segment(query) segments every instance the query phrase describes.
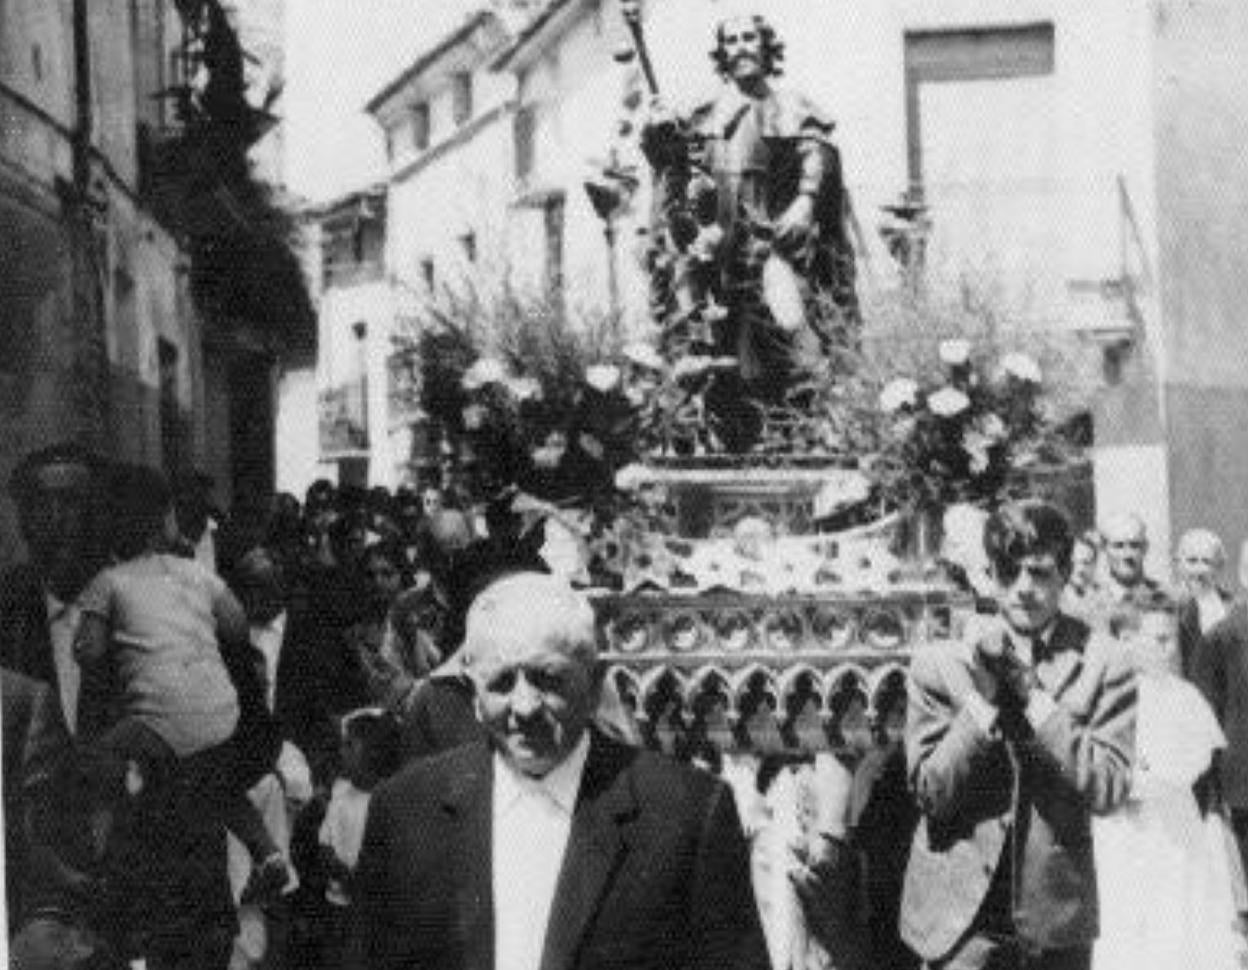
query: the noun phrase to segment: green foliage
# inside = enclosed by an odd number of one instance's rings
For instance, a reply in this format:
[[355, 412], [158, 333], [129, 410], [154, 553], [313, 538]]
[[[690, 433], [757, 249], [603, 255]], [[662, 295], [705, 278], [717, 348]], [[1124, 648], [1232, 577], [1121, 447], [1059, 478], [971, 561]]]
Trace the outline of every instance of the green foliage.
[[941, 508], [960, 501], [988, 506], [1029, 491], [1028, 472], [1074, 461], [1080, 448], [1067, 429], [1054, 420], [1052, 409], [1045, 404], [1041, 370], [1034, 358], [1022, 353], [976, 352], [969, 341], [953, 340], [942, 343], [939, 352], [945, 371], [937, 378], [895, 377], [884, 385], [879, 395], [880, 447], [865, 456], [863, 464], [885, 506], [910, 510]]
[[[644, 344], [621, 345], [606, 317], [575, 318], [557, 301], [507, 291], [492, 300], [472, 292], [445, 295], [425, 311], [404, 351], [420, 357], [421, 404], [461, 468], [468, 468], [483, 492], [511, 484], [553, 499], [598, 502], [612, 490], [615, 473], [632, 462], [781, 467], [795, 463], [859, 467], [871, 481], [870, 509], [915, 511], [966, 501], [984, 505], [1027, 490], [1030, 471], [1059, 468], [1081, 459], [1081, 445], [1059, 407], [1050, 371], [1061, 373], [1061, 355], [1039, 355], [1045, 364], [1020, 351], [1005, 352], [995, 326], [982, 327], [984, 305], [954, 314], [908, 303], [883, 305], [862, 334], [830, 300], [816, 306], [815, 327], [825, 336], [822, 355], [808, 362], [809, 375], [777, 402], [757, 405], [762, 431], [751, 452], [737, 455], [725, 447], [719, 418], [707, 400], [735, 384], [737, 360], [688, 352], [670, 361]], [[952, 335], [969, 332], [979, 336], [975, 344]]]
[[559, 299], [507, 289], [490, 297], [471, 287], [459, 292], [446, 291], [424, 307], [401, 342], [397, 353], [419, 357], [420, 403], [432, 426], [433, 438], [441, 441], [478, 496], [484, 497], [507, 485], [518, 485], [541, 496], [559, 500], [608, 492], [613, 471], [632, 450], [627, 427], [633, 417], [619, 390], [602, 383], [596, 368], [613, 359], [619, 348], [612, 321], [604, 315], [573, 315]]
[[247, 152], [277, 121], [270, 109], [280, 90], [271, 90], [265, 103], [257, 108], [248, 101], [244, 72], [245, 55], [220, 0], [180, 0], [179, 9], [187, 29], [188, 76], [197, 79], [161, 93], [174, 103], [179, 128], [172, 132], [149, 137], [145, 149], [145, 195], [160, 219], [185, 239], [191, 256], [192, 295], [204, 317], [226, 324], [244, 320], [298, 348], [315, 342], [315, 315], [300, 264], [293, 251], [294, 221], [270, 188], [253, 175]]

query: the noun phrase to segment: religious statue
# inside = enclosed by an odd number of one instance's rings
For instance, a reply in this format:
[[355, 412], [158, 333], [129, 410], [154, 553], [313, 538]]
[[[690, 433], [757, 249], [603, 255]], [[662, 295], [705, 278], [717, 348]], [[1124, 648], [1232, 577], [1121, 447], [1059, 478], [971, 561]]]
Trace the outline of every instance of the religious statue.
[[[724, 84], [717, 95], [679, 114], [662, 105], [644, 44], [638, 0], [621, 0], [653, 99], [641, 136], [641, 147], [654, 173], [653, 247], [650, 261], [652, 309], [665, 327], [668, 352], [734, 356], [738, 362], [736, 382], [721, 382], [720, 399], [707, 402], [728, 423], [738, 424], [737, 445], [749, 443], [750, 403], [781, 403], [832, 342], [854, 335], [857, 318], [853, 250], [846, 231], [847, 202], [838, 150], [831, 140], [833, 122], [801, 94], [776, 86], [784, 46], [763, 16], [734, 17], [719, 23], [711, 58]], [[827, 323], [839, 316], [840, 330], [831, 333]]]

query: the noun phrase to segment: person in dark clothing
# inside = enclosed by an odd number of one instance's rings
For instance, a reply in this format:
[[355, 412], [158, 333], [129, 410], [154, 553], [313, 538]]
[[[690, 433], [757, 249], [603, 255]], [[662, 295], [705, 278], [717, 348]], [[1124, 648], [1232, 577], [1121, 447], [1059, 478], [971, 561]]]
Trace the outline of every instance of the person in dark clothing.
[[[107, 558], [105, 520], [102, 504], [105, 464], [99, 457], [72, 443], [62, 443], [31, 453], [19, 463], [10, 480], [10, 493], [17, 507], [19, 525], [27, 550], [27, 560], [0, 573], [0, 661], [6, 667], [53, 686], [72, 734], [79, 702], [79, 670], [72, 656], [72, 645], [78, 619], [72, 603]], [[105, 704], [108, 697], [91, 698], [93, 704]]]
[[28, 880], [40, 874], [33, 870], [48, 867], [49, 861], [37, 833], [43, 819], [52, 809], [51, 784], [63, 761], [70, 754], [71, 742], [53, 690], [50, 685], [5, 668], [0, 668], [0, 712], [3, 716], [3, 730], [0, 739], [3, 743], [3, 808], [5, 843], [5, 908], [11, 932], [21, 926], [26, 914], [25, 901]]

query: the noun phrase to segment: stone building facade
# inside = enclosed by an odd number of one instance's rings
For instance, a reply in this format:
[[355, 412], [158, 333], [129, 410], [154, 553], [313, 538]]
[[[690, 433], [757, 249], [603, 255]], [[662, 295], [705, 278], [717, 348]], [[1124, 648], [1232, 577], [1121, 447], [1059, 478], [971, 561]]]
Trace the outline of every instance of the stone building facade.
[[[160, 93], [186, 81], [185, 26], [177, 4], [164, 0], [101, 4], [77, 0], [34, 4], [0, 0], [0, 225], [4, 241], [0, 253], [0, 482], [24, 453], [57, 440], [77, 439], [110, 456], [153, 464], [172, 473], [195, 470], [214, 477], [218, 501], [229, 503], [238, 491], [272, 488], [272, 345], [249, 352], [246, 328], [235, 321], [204, 318], [192, 300], [189, 257], [183, 238], [157, 217], [151, 200], [153, 147], [178, 126], [172, 101]], [[21, 554], [9, 502], [0, 505], [0, 562]], [[266, 4], [280, 15], [281, 1]]]
[[[204, 432], [188, 419], [204, 389], [199, 381], [201, 327], [190, 305], [183, 254], [175, 240], [152, 217], [140, 196], [139, 124], [159, 124], [164, 105], [149, 95], [162, 88], [181, 31], [174, 5], [27, 4], [7, 2], [0, 6], [0, 114], [0, 216], [6, 242], [0, 249], [0, 315], [4, 320], [1, 479], [27, 451], [55, 440], [76, 437], [106, 452], [162, 464], [204, 451]], [[0, 559], [17, 554], [11, 511], [6, 507], [0, 538]]]

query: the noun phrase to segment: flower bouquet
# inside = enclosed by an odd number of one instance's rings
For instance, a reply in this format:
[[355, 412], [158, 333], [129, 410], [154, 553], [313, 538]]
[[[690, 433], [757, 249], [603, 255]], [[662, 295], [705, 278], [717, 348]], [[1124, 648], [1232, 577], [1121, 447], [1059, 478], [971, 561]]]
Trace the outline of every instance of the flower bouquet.
[[906, 376], [895, 377], [883, 385], [877, 400], [881, 417], [879, 449], [863, 459], [863, 467], [885, 506], [910, 514], [937, 512], [957, 502], [988, 506], [1027, 490], [1029, 471], [1066, 463], [1075, 456], [1077, 445], [1053, 416], [1044, 394], [1043, 376], [1039, 364], [1025, 353], [1011, 352], [998, 356], [976, 354], [969, 340], [946, 340], [940, 344], [941, 376], [925, 382]]

